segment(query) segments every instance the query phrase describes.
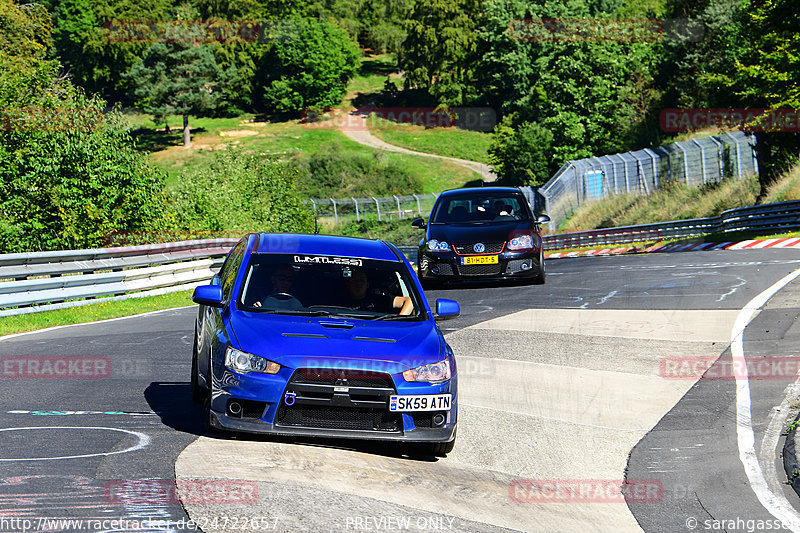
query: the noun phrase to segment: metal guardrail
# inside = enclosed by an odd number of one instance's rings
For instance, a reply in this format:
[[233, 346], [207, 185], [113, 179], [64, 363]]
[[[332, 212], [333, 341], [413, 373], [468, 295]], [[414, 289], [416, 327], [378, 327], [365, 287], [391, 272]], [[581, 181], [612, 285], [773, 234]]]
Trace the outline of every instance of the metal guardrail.
[[728, 210], [715, 217], [674, 221], [651, 224], [548, 235], [543, 237], [544, 247], [548, 250], [653, 241], [684, 238], [698, 237], [714, 233], [724, 233], [738, 231], [771, 231], [790, 230], [800, 228], [800, 200], [783, 202]]
[[[96, 303], [98, 297], [105, 301], [139, 297], [190, 289], [212, 278], [230, 249], [239, 239], [228, 238], [190, 241], [149, 245], [80, 250], [22, 253], [0, 255], [0, 317]], [[544, 235], [544, 247], [549, 250], [697, 237], [719, 232], [792, 230], [800, 228], [800, 201], [784, 202], [729, 210], [716, 217], [558, 234]], [[399, 248], [413, 264], [417, 259], [417, 246], [404, 246]]]
[[189, 289], [213, 277], [228, 251], [239, 239], [207, 239], [148, 245], [79, 250], [21, 253], [0, 255], [0, 316], [9, 316], [97, 303], [92, 298], [108, 296], [105, 301], [147, 296]]

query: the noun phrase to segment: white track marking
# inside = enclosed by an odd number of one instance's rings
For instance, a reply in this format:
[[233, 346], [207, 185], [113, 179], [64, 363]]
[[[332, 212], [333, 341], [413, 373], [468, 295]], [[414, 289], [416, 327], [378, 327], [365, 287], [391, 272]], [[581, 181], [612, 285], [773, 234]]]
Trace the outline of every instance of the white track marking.
[[783, 525], [795, 532], [800, 532], [800, 515], [782, 494], [772, 493], [762, 470], [754, 447], [755, 441], [754, 431], [752, 426], [751, 397], [743, 345], [743, 336], [745, 328], [762, 307], [780, 290], [800, 275], [800, 268], [783, 278], [755, 297], [740, 311], [731, 333], [731, 348], [733, 363], [741, 369], [741, 378], [736, 380], [737, 435], [738, 440], [739, 456], [753, 491], [761, 503], [770, 514], [781, 521]]
[[107, 319], [56, 326], [1, 336], [0, 337], [0, 341], [16, 337], [50, 331], [64, 328], [82, 326], [93, 324], [98, 324], [122, 320], [140, 317], [160, 313], [196, 307], [196, 305], [190, 305], [192, 306], [187, 306], [171, 308], [153, 311], [126, 316]]
[[31, 427], [1, 428], [0, 432], [13, 431], [58, 429], [65, 430], [75, 429], [82, 430], [101, 430], [119, 432], [135, 436], [138, 440], [137, 444], [125, 449], [112, 452], [106, 452], [69, 456], [26, 458], [0, 458], [0, 462], [42, 461], [68, 459], [97, 457], [114, 455], [137, 451], [144, 448], [150, 444], [151, 437], [143, 433], [127, 430], [115, 428], [90, 426], [86, 427], [64, 426], [40, 426], [38, 427]]

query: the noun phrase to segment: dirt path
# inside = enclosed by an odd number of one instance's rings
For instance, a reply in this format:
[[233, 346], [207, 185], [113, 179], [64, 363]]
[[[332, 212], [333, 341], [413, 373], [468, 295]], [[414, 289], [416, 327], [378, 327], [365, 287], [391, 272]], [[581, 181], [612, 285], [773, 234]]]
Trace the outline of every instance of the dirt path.
[[394, 152], [402, 153], [451, 161], [457, 164], [480, 174], [485, 182], [494, 182], [497, 177], [490, 166], [482, 163], [456, 158], [421, 152], [415, 151], [389, 144], [378, 138], [370, 133], [366, 121], [366, 116], [361, 113], [351, 111], [349, 119], [340, 126], [342, 133], [352, 140], [360, 144], [373, 148]]

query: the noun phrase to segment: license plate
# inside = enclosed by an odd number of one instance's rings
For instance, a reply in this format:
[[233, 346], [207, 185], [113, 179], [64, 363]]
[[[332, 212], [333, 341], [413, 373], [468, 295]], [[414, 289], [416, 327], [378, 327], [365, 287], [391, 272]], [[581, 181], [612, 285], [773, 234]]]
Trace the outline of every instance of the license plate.
[[389, 411], [396, 412], [427, 411], [449, 410], [451, 403], [451, 394], [440, 394], [438, 395], [419, 395], [397, 396], [391, 396], [389, 403]]
[[498, 264], [498, 256], [494, 255], [489, 256], [470, 256], [461, 258], [461, 265], [470, 265], [493, 264]]

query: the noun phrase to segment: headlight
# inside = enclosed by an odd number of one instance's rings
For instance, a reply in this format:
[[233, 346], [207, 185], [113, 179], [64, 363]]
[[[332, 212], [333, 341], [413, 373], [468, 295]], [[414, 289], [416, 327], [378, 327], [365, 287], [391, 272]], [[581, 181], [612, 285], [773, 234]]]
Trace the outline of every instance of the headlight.
[[524, 235], [520, 235], [511, 239], [508, 244], [508, 249], [513, 250], [530, 249], [534, 247], [533, 244], [533, 236], [526, 234]]
[[445, 241], [438, 241], [434, 239], [430, 239], [427, 244], [428, 251], [449, 251], [449, 244]]
[[403, 372], [404, 379], [408, 382], [426, 382], [437, 383], [445, 381], [451, 378], [450, 366], [448, 360], [444, 360], [439, 362], [414, 368]]
[[225, 361], [225, 366], [234, 371], [241, 373], [257, 372], [271, 374], [276, 374], [280, 369], [280, 365], [261, 357], [238, 350], [229, 347], [226, 352]]

